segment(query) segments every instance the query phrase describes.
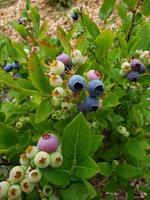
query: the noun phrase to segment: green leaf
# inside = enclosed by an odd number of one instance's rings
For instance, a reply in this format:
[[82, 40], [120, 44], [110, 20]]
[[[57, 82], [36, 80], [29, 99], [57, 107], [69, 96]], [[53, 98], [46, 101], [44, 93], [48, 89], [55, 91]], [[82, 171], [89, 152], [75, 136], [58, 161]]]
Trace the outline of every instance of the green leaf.
[[30, 9], [31, 13], [30, 11], [30, 17], [33, 23], [33, 27], [34, 31], [36, 37], [38, 37], [40, 33], [39, 34], [40, 22], [40, 16], [39, 11], [37, 7], [31, 7]]
[[90, 153], [92, 141], [92, 136], [87, 123], [82, 113], [78, 114], [76, 118], [65, 128], [63, 136], [63, 143], [62, 141], [63, 147], [63, 153], [66, 158], [73, 161], [75, 163], [78, 161], [82, 161], [86, 159]]
[[124, 148], [124, 152], [125, 154], [130, 156], [130, 157], [138, 160], [141, 161], [145, 160], [147, 157], [146, 152], [146, 148], [150, 147], [149, 146], [147, 142], [146, 141], [146, 140], [136, 137], [137, 138], [132, 138], [128, 140], [125, 144]]
[[19, 137], [18, 139], [18, 135], [15, 130], [8, 126], [1, 124], [0, 125], [0, 153], [3, 153], [8, 151], [17, 145], [18, 141]]
[[82, 179], [87, 179], [92, 177], [98, 173], [99, 171], [99, 169], [96, 163], [93, 159], [89, 157], [89, 158], [82, 162], [78, 164], [77, 165], [75, 168], [75, 174], [77, 178]]
[[87, 200], [90, 195], [84, 183], [80, 182], [78, 182], [70, 184], [67, 188], [61, 191], [61, 193], [62, 199], [67, 200]]
[[142, 169], [140, 167], [136, 167], [132, 165], [128, 164], [121, 164], [123, 165], [119, 165], [117, 168], [117, 172], [116, 170], [118, 176], [126, 179], [131, 178], [135, 178], [137, 176], [141, 176], [142, 174]]
[[26, 28], [25, 29], [24, 25], [17, 24], [19, 23], [15, 21], [12, 21], [11, 24], [12, 28], [13, 28], [19, 33], [22, 38], [26, 39], [28, 35]]
[[38, 94], [38, 91], [36, 91], [32, 84], [27, 80], [25, 79], [20, 78], [17, 80], [15, 80], [9, 75], [5, 72], [1, 70], [0, 71], [0, 83], [1, 83], [15, 89], [16, 90], [21, 92], [22, 93], [23, 93], [28, 96], [36, 94]]
[[91, 148], [90, 155], [93, 155], [100, 147], [102, 143], [104, 136], [100, 135], [93, 135], [92, 140], [92, 144]]
[[108, 54], [108, 51], [111, 45], [114, 40], [114, 33], [110, 30], [105, 30], [96, 38], [95, 42], [96, 46], [96, 54], [97, 58], [105, 56]]
[[44, 95], [45, 95], [49, 94], [51, 90], [50, 85], [48, 80], [44, 74], [44, 73], [41, 67], [39, 57], [37, 55], [33, 54], [31, 54], [31, 56], [29, 58], [28, 69], [31, 80], [36, 89], [37, 89]]
[[112, 14], [116, 0], [110, 0], [112, 1], [108, 0], [103, 0], [103, 3], [99, 11], [99, 15], [100, 19], [105, 20]]
[[44, 180], [45, 179], [49, 182], [57, 186], [66, 185], [70, 180], [70, 176], [69, 171], [61, 168], [56, 169], [49, 167], [50, 168], [41, 169]]
[[143, 50], [147, 50], [150, 49], [150, 23], [148, 22], [143, 23], [140, 27], [140, 28], [138, 36], [140, 39], [139, 38], [138, 48]]
[[112, 169], [112, 165], [106, 162], [100, 162], [98, 163], [100, 174], [101, 174], [105, 176], [111, 176], [113, 172]]
[[100, 32], [97, 26], [89, 17], [89, 16], [83, 13], [82, 14], [83, 24], [86, 28], [90, 34], [93, 38], [93, 39], [97, 39], [96, 38], [100, 33]]
[[147, 16], [148, 15], [150, 15], [150, 0], [144, 0], [143, 2], [142, 13]]
[[70, 54], [71, 50], [71, 46], [67, 37], [66, 33], [63, 29], [59, 27], [57, 30], [57, 34], [64, 49], [65, 49], [66, 53]]
[[47, 118], [48, 118], [52, 111], [52, 107], [49, 96], [48, 98], [43, 98], [41, 101], [41, 102], [36, 111], [35, 120], [36, 123], [38, 123], [45, 120]]
[[109, 108], [117, 106], [119, 104], [120, 104], [119, 100], [126, 94], [124, 90], [118, 87], [119, 88], [116, 88], [112, 90], [108, 93], [108, 97], [107, 95], [103, 102], [104, 107], [107, 108], [105, 107]]
[[83, 180], [84, 183], [90, 194], [90, 197], [93, 199], [96, 195], [97, 197], [97, 193], [96, 190], [93, 185], [88, 182], [87, 180]]
[[123, 0], [128, 6], [129, 8], [134, 10], [136, 8], [138, 1], [139, 0]]

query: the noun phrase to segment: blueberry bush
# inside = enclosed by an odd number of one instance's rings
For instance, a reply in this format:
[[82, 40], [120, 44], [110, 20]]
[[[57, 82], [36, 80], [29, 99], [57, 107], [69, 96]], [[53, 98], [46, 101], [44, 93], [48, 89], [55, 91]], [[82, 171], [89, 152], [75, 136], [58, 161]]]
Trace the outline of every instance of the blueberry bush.
[[[71, 15], [73, 24], [69, 31], [65, 31], [59, 26], [57, 30], [57, 36], [47, 36], [47, 22], [41, 22], [38, 9], [32, 6], [29, 0], [27, 0], [26, 6], [19, 20], [10, 22], [11, 26], [20, 34], [20, 41], [14, 41], [3, 35], [0, 36], [0, 93], [1, 97], [0, 108], [0, 166], [11, 167], [8, 176], [0, 172], [0, 199], [51, 200], [63, 199], [61, 200], [119, 199], [118, 195], [125, 199], [136, 199], [137, 193], [143, 195], [140, 199], [150, 199], [150, 69], [150, 0], [128, 0], [114, 1], [104, 0], [98, 14], [102, 22], [98, 27], [82, 9], [75, 9]], [[141, 183], [136, 187], [137, 180]], [[115, 23], [116, 17], [119, 24]]]

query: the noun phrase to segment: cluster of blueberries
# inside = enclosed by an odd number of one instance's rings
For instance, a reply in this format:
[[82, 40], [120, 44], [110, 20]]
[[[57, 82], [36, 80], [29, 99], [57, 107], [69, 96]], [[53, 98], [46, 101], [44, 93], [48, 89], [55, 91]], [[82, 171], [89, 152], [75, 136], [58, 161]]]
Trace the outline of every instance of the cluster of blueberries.
[[[26, 149], [25, 153], [21, 154], [20, 159], [20, 165], [13, 167], [10, 172], [9, 177], [7, 180], [0, 182], [0, 199], [4, 199], [2, 200], [9, 199], [13, 199], [20, 200], [24, 197], [22, 197], [22, 192], [27, 193], [29, 193], [33, 191], [36, 186], [36, 185], [42, 178], [42, 172], [40, 169], [50, 166], [54, 168], [57, 168], [61, 166], [63, 162], [63, 158], [61, 152], [61, 146], [59, 145], [59, 141], [56, 135], [50, 133], [46, 133], [40, 137], [38, 141], [37, 146], [30, 146]], [[43, 188], [42, 194], [47, 197], [51, 196], [53, 191], [52, 190], [51, 186], [48, 185]]]
[[145, 65], [142, 63], [141, 62], [139, 59], [132, 59], [130, 63], [126, 62], [124, 62], [121, 66], [120, 74], [123, 76], [126, 76], [130, 82], [131, 81], [135, 82], [139, 79], [140, 75], [141, 74], [145, 72]]
[[[89, 80], [88, 84], [87, 89], [89, 96], [84, 99], [78, 106], [77, 108], [79, 112], [81, 112], [85, 113], [85, 114], [89, 112], [96, 111], [100, 106], [100, 102], [98, 98], [98, 97], [102, 95], [104, 91], [104, 85], [102, 81], [100, 79], [99, 81], [100, 75], [97, 70], [90, 70], [87, 74], [87, 76]], [[86, 88], [86, 84], [84, 79], [82, 76], [78, 75], [74, 75], [69, 79], [68, 83], [68, 87], [75, 93], [77, 93], [85, 89]]]
[[[13, 71], [13, 70], [18, 71], [20, 69], [20, 65], [18, 61], [14, 61], [13, 63], [6, 63], [3, 67], [4, 71], [8, 72], [6, 73]], [[18, 73], [16, 73], [15, 72], [14, 77], [18, 78], [22, 76]]]

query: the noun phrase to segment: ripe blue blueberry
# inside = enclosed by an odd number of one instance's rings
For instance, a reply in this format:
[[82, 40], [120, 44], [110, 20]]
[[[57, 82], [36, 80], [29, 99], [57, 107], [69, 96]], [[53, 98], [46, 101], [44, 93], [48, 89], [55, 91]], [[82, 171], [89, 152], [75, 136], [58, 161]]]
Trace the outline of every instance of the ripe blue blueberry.
[[141, 74], [145, 72], [145, 65], [143, 64], [141, 64], [139, 71], [140, 75]]
[[88, 89], [89, 95], [93, 97], [97, 97], [101, 95], [104, 91], [104, 85], [102, 81], [98, 80], [94, 80], [90, 81], [88, 85]]
[[68, 86], [73, 92], [78, 92], [85, 88], [85, 82], [82, 76], [78, 75], [75, 75], [73, 76], [69, 79]]
[[12, 65], [13, 68], [17, 70], [21, 69], [20, 68], [19, 62], [18, 61], [14, 61]]
[[13, 67], [12, 64], [8, 64], [10, 63], [6, 64], [4, 67], [4, 69], [6, 72], [10, 72], [11, 71]]
[[139, 78], [139, 73], [136, 71], [132, 71], [128, 73], [127, 77], [129, 81], [133, 81], [136, 82]]
[[99, 107], [100, 105], [99, 100], [94, 97], [87, 97], [82, 103], [78, 105], [78, 108], [77, 108], [79, 112], [83, 112], [84, 113], [96, 111]]
[[25, 19], [21, 17], [21, 18], [18, 19], [18, 23], [20, 24], [24, 24], [25, 23]]
[[135, 71], [139, 71], [141, 64], [140, 60], [136, 59], [132, 59], [130, 64], [132, 69]]
[[77, 12], [73, 11], [71, 15], [71, 18], [76, 21], [77, 19], [78, 21], [78, 17], [79, 17]]

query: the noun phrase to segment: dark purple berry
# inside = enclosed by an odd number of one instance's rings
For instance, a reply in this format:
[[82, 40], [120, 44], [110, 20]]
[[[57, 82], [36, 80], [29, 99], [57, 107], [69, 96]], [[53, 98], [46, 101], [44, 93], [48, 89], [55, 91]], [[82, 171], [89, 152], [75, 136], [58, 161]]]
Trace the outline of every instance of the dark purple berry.
[[145, 65], [143, 64], [141, 64], [139, 71], [140, 75], [141, 74], [145, 72]]
[[136, 82], [139, 78], [139, 73], [136, 71], [132, 71], [128, 73], [127, 77], [129, 81], [131, 81]]
[[77, 21], [79, 17], [77, 12], [73, 11], [71, 15], [71, 18], [76, 21], [76, 19]]
[[135, 71], [139, 71], [140, 69], [141, 64], [140, 60], [136, 59], [131, 60], [131, 61], [130, 65], [131, 63], [131, 68]]

